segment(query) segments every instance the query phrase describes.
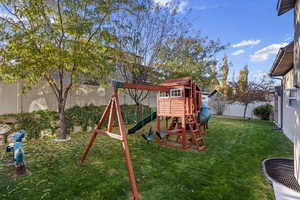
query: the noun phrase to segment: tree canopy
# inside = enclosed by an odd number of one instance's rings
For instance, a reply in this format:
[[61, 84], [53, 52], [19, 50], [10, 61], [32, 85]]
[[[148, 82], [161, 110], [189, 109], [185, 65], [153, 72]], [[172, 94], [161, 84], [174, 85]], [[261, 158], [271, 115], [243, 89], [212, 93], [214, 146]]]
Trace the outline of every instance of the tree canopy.
[[237, 83], [237, 88], [235, 89], [237, 89], [239, 93], [245, 92], [247, 90], [248, 86], [248, 78], [249, 72], [248, 67], [246, 64], [243, 69], [239, 72]]
[[40, 80], [46, 80], [51, 87], [58, 101], [58, 110], [60, 114], [60, 125], [62, 132], [60, 137], [64, 138], [66, 134], [64, 119], [64, 111], [67, 98], [70, 90], [74, 84], [78, 83], [83, 75], [88, 75], [96, 77], [101, 80], [112, 72], [114, 68], [114, 58], [120, 54], [120, 51], [116, 51], [110, 46], [116, 42], [116, 38], [112, 33], [111, 21], [114, 20], [114, 13], [119, 12], [131, 12], [136, 9], [134, 1], [128, 0], [117, 0], [99, 1], [87, 0], [83, 1], [71, 0], [57, 0], [53, 1], [43, 0], [29, 0], [25, 1], [17, 0], [0, 0], [0, 10], [6, 14], [0, 16], [0, 76], [3, 80], [10, 81], [21, 79], [29, 85], [37, 84]]
[[[213, 78], [217, 84], [218, 69], [217, 71], [218, 61], [216, 54], [225, 48], [219, 41], [210, 40], [198, 34], [191, 34], [189, 23], [182, 17], [177, 14], [177, 5], [160, 6], [151, 0], [109, 0], [103, 1], [87, 0], [83, 1], [71, 0], [0, 0], [0, 11], [5, 14], [0, 14], [0, 79], [7, 81], [22, 80], [28, 87], [36, 85], [41, 81], [47, 81], [57, 100], [61, 131], [59, 137], [66, 138], [66, 130], [64, 112], [70, 90], [77, 84], [85, 82], [97, 82], [109, 80], [111, 74], [117, 70], [126, 82], [144, 83], [150, 80], [152, 82], [185, 76], [191, 76], [204, 88], [208, 88]], [[138, 106], [147, 97], [148, 93], [132, 90], [128, 92]]]
[[198, 35], [193, 37], [191, 36], [182, 36], [168, 40], [166, 43], [162, 45], [160, 53], [157, 58], [156, 63], [158, 70], [162, 72], [164, 78], [175, 78], [187, 76], [192, 76], [195, 81], [204, 88], [209, 87], [212, 78], [216, 71], [214, 70], [218, 63], [216, 56], [216, 54], [226, 48], [217, 41], [211, 40], [206, 39], [208, 38], [203, 38]]
[[226, 97], [227, 95], [228, 90], [228, 85], [227, 81], [228, 77], [229, 69], [228, 57], [225, 55], [223, 59], [223, 64], [221, 68], [221, 74], [220, 89], [219, 88], [220, 92], [222, 92]]

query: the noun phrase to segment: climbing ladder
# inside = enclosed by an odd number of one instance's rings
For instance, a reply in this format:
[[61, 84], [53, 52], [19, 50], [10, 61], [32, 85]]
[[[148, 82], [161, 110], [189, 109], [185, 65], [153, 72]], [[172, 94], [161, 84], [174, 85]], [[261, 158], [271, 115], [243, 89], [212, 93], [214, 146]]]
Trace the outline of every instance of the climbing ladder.
[[191, 115], [187, 117], [189, 127], [191, 136], [191, 140], [192, 144], [196, 145], [197, 150], [200, 151], [204, 150], [206, 148], [204, 138], [201, 129], [201, 127], [197, 119], [197, 118], [192, 115]]
[[[186, 131], [183, 131], [182, 120], [180, 117], [174, 117], [171, 119], [171, 123], [167, 126], [166, 135], [164, 139], [164, 143], [162, 143], [162, 137], [159, 137], [158, 142], [158, 143], [166, 145], [166, 141], [174, 142], [183, 144], [182, 148], [187, 148], [188, 146], [192, 147], [190, 146], [195, 146], [197, 151], [201, 151], [205, 149], [206, 148], [204, 138], [204, 133], [201, 128], [200, 121], [198, 121], [198, 118], [193, 116], [194, 115], [191, 115], [186, 118], [187, 125], [186, 125], [190, 132], [190, 137], [188, 140], [190, 141], [190, 145], [186, 143], [184, 145], [183, 141], [185, 137], [186, 139]], [[169, 138], [170, 134], [176, 136], [176, 140], [175, 141]], [[172, 145], [167, 145], [168, 146], [174, 146]]]

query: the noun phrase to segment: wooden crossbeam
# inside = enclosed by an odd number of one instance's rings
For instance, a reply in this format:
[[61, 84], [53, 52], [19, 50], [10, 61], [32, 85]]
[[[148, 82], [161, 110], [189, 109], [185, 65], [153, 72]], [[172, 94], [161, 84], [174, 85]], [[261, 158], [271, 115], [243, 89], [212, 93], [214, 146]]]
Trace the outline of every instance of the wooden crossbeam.
[[158, 86], [148, 85], [138, 84], [124, 83], [123, 86], [124, 88], [131, 89], [145, 90], [152, 91], [160, 91], [164, 92], [169, 91], [169, 88], [164, 86]]
[[87, 146], [84, 151], [80, 160], [80, 163], [83, 164], [88, 154], [88, 153], [96, 138], [98, 133], [97, 132], [96, 130], [101, 129], [102, 126], [105, 121], [106, 116], [107, 118], [108, 113], [110, 110], [113, 103], [113, 99], [111, 99], [108, 104], [108, 105], [105, 109], [102, 115], [100, 120], [97, 125], [89, 142]]
[[142, 84], [126, 83], [115, 81], [113, 81], [112, 84], [114, 88], [119, 89], [117, 88], [134, 89], [140, 90], [155, 91], [160, 91], [164, 92], [169, 91], [170, 88], [165, 86], [160, 86], [148, 85]]
[[118, 140], [122, 140], [122, 136], [117, 134], [106, 131], [100, 130], [96, 130], [97, 133], [109, 136], [110, 137]]

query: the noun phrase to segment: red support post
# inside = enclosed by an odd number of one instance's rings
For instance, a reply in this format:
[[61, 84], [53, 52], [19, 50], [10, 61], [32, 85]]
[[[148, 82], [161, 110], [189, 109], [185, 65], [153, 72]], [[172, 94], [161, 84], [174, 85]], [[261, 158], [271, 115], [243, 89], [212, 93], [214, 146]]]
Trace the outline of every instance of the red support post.
[[100, 129], [102, 126], [108, 113], [108, 112], [110, 109], [112, 105], [112, 101], [111, 99], [108, 105], [105, 109], [100, 120], [95, 128], [95, 129], [91, 138], [89, 142], [87, 147], [85, 148], [84, 153], [83, 152], [80, 162], [82, 165], [85, 160], [91, 147], [93, 144], [96, 138], [98, 133], [97, 134], [97, 129]]
[[115, 100], [114, 98], [112, 104], [110, 111], [108, 124], [107, 131], [110, 132], [112, 131], [114, 118], [115, 114], [116, 107]]
[[[157, 116], [157, 131], [160, 135], [161, 134], [160, 121], [160, 116]], [[161, 142], [160, 138], [158, 136], [156, 142], [159, 143]]]
[[120, 107], [119, 102], [118, 94], [116, 88], [114, 91], [115, 98], [115, 101], [114, 101], [117, 114], [118, 122], [121, 135], [122, 139], [122, 144], [124, 152], [126, 162], [128, 170], [131, 187], [133, 198], [135, 200], [139, 200], [139, 196], [137, 187], [135, 179], [134, 172], [131, 160], [130, 154], [126, 137], [126, 133]]
[[182, 139], [181, 137], [182, 148], [185, 149], [187, 148], [187, 144], [186, 129], [186, 120], [184, 115], [182, 118]]

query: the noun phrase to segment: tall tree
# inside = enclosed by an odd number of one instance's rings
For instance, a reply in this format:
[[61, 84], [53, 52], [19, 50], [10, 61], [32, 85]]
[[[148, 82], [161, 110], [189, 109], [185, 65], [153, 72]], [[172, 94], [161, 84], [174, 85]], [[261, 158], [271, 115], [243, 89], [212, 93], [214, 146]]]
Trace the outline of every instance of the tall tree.
[[223, 64], [221, 68], [221, 72], [222, 72], [221, 76], [220, 87], [220, 92], [222, 92], [225, 96], [229, 95], [227, 93], [228, 84], [227, 81], [228, 77], [229, 69], [228, 57], [225, 55], [223, 59]]
[[120, 54], [108, 46], [117, 41], [111, 33], [111, 21], [116, 19], [112, 18], [116, 12], [133, 10], [134, 3], [129, 0], [117, 0], [99, 1], [87, 0], [83, 1], [71, 0], [55, 0], [51, 1], [45, 0], [0, 0], [0, 11], [5, 14], [0, 15], [0, 77], [7, 81], [13, 81], [21, 79], [28, 85], [34, 85], [43, 80], [47, 81], [56, 97], [58, 106], [60, 131], [58, 137], [65, 140], [67, 131], [66, 127], [64, 110], [69, 93], [72, 87], [81, 80], [83, 75], [88, 76], [98, 77], [98, 80], [104, 79], [114, 68], [114, 57]]
[[[118, 69], [124, 81], [132, 83], [143, 84], [154, 81], [155, 76], [152, 76], [154, 72], [153, 68], [154, 62], [160, 51], [162, 44], [172, 37], [173, 37], [183, 30], [179, 28], [180, 21], [176, 12], [176, 5], [160, 6], [159, 4], [155, 4], [153, 0], [136, 0], [136, 3], [142, 8], [135, 12], [134, 16], [123, 14], [118, 15], [117, 18], [121, 19], [115, 24], [116, 28], [116, 35], [118, 35], [119, 41], [117, 47], [123, 51], [129, 52], [138, 56], [133, 63], [124, 63], [120, 64]], [[141, 103], [147, 98], [149, 93], [148, 91], [128, 89], [126, 91], [136, 104], [137, 121], [141, 120]]]
[[175, 78], [187, 76], [192, 76], [197, 83], [203, 87], [209, 87], [209, 83], [211, 82], [212, 75], [216, 75], [214, 70], [218, 63], [215, 55], [226, 47], [222, 45], [217, 41], [209, 40], [198, 35], [194, 36], [182, 35], [180, 37], [176, 37], [169, 40], [162, 46], [161, 50], [156, 63], [158, 70], [163, 72], [164, 78]]
[[248, 73], [249, 75], [248, 65], [245, 65], [243, 69], [239, 72], [237, 84], [238, 86], [238, 91], [241, 92], [245, 92], [247, 90], [248, 86]]
[[210, 90], [216, 90], [214, 89], [218, 88], [219, 84], [218, 75], [217, 67], [216, 65], [212, 65], [211, 68], [210, 78], [209, 87]]

